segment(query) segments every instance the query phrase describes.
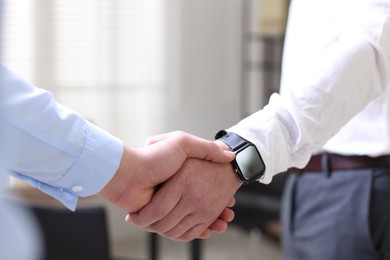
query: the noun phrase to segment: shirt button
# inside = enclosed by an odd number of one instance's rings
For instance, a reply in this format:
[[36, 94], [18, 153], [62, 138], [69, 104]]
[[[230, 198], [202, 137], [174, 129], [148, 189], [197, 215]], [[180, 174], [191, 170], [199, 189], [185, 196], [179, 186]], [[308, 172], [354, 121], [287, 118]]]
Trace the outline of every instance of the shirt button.
[[80, 185], [76, 185], [72, 187], [72, 191], [75, 192], [81, 192], [83, 189], [84, 188]]

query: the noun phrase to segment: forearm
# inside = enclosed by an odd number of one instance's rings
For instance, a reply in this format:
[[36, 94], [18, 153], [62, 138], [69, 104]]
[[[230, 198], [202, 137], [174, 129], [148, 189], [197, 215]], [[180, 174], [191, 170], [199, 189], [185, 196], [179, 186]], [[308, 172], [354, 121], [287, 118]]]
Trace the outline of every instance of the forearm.
[[123, 148], [122, 142], [103, 130], [88, 122], [84, 118], [72, 111], [56, 103], [52, 95], [47, 91], [36, 88], [6, 68], [2, 66], [0, 70], [1, 132], [0, 136], [2, 145], [1, 161], [8, 171], [57, 198], [74, 210], [78, 196], [85, 196], [96, 194], [110, 179], [118, 168]]

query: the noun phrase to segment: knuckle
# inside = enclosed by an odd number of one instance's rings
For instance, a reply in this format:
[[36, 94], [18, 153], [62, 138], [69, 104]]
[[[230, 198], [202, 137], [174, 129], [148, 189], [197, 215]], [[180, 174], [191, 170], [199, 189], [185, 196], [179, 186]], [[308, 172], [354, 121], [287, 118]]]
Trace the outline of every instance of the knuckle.
[[[194, 184], [192, 179], [190, 175], [191, 174], [185, 174], [187, 175], [183, 175], [182, 178], [181, 184], [182, 190], [187, 192], [188, 194], [192, 189], [192, 185]], [[200, 195], [196, 194], [192, 194], [197, 197], [194, 198], [196, 198]]]
[[177, 131], [174, 132], [174, 133], [177, 137], [177, 138], [181, 139], [186, 137], [188, 134], [186, 132], [179, 130]]
[[147, 145], [155, 143], [155, 141], [156, 137], [154, 136], [150, 136], [152, 137], [149, 137], [146, 139], [145, 144]]
[[150, 232], [159, 233], [157, 234], [162, 234], [164, 231], [163, 226], [164, 228], [164, 226], [158, 223], [154, 223], [156, 224], [153, 224], [150, 226], [148, 231]]
[[160, 220], [163, 218], [169, 213], [167, 208], [163, 207], [160, 205], [158, 205], [156, 209], [156, 213], [155, 211], [153, 214], [155, 218], [155, 219]]

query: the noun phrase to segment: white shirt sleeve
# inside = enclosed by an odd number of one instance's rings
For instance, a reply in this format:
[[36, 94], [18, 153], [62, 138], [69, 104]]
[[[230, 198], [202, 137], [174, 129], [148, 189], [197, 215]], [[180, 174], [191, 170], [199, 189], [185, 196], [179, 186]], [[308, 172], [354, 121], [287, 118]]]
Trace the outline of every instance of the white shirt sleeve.
[[26, 181], [59, 200], [69, 208], [75, 210], [78, 196], [89, 196], [97, 193], [105, 186], [115, 173], [119, 166], [123, 151], [123, 142], [96, 126], [90, 123], [81, 116], [56, 102], [50, 92], [37, 88], [17, 75], [5, 66], [1, 65], [0, 70], [0, 120], [1, 128], [0, 137], [2, 145], [0, 154], [1, 162], [5, 164], [8, 171], [13, 175]]
[[291, 167], [304, 167], [312, 154], [318, 150], [350, 120], [371, 102], [382, 102], [385, 94], [389, 99], [390, 51], [390, 6], [389, 1], [378, 0], [374, 1], [297, 0], [292, 2], [286, 39], [283, 64], [281, 94], [274, 94], [265, 108], [243, 120], [228, 130], [234, 132], [253, 142], [258, 148], [266, 164], [266, 173], [261, 182], [269, 183], [274, 175]]

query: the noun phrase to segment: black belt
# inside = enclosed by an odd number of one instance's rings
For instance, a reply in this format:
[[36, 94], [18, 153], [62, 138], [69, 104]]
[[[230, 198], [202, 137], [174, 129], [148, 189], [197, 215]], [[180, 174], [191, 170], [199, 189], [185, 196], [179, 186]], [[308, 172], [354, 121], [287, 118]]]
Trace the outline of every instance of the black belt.
[[361, 156], [345, 156], [333, 154], [323, 154], [312, 156], [310, 160], [306, 166], [302, 169], [294, 168], [289, 168], [288, 172], [296, 173], [313, 172], [322, 172], [326, 166], [329, 171], [342, 170], [354, 169], [371, 168], [390, 167], [390, 155], [381, 156], [377, 157]]

